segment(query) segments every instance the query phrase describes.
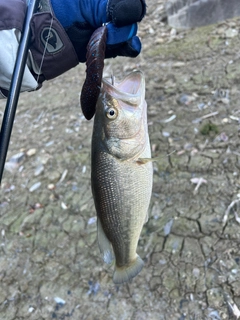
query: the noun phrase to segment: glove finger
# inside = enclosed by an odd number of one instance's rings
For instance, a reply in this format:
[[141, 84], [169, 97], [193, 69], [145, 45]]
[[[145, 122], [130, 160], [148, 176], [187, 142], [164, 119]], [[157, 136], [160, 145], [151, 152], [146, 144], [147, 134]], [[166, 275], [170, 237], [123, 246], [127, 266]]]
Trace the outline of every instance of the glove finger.
[[108, 19], [113, 22], [116, 26], [122, 26], [132, 24], [138, 22], [140, 22], [144, 16], [146, 12], [146, 5], [145, 0], [131, 0], [133, 1], [125, 0], [109, 0], [108, 6], [107, 9], [108, 15]]
[[108, 33], [107, 34], [107, 45], [113, 45], [118, 43], [122, 43], [127, 41], [137, 34], [137, 25], [136, 23], [134, 24], [121, 27], [117, 27], [112, 23], [108, 23], [107, 26]]
[[125, 42], [113, 45], [107, 45], [105, 54], [105, 58], [114, 58], [117, 56], [123, 56], [130, 57], [134, 58], [134, 57], [138, 56], [141, 51], [141, 44], [140, 39], [136, 36], [133, 37], [133, 38]]

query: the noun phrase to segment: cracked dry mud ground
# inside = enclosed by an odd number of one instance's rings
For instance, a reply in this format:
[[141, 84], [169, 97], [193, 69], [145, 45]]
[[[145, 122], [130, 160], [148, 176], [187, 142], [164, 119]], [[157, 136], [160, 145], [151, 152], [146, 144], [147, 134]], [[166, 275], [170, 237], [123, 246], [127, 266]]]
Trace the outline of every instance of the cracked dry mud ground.
[[[136, 59], [120, 58], [106, 61], [105, 72], [120, 78], [135, 68], [140, 68], [146, 75], [146, 98], [148, 103], [149, 131], [154, 156], [160, 157], [154, 165], [154, 183], [148, 222], [144, 227], [139, 243], [138, 253], [145, 260], [145, 267], [130, 284], [115, 286], [112, 282], [112, 268], [107, 267], [101, 260], [96, 239], [95, 212], [90, 187], [90, 147], [92, 123], [83, 119], [79, 105], [79, 94], [85, 75], [85, 65], [81, 66], [44, 85], [40, 92], [21, 94], [7, 160], [19, 152], [25, 153], [14, 172], [5, 171], [0, 192], [0, 228], [1, 232], [0, 273], [0, 319], [10, 320], [31, 319], [192, 319], [238, 319], [240, 304], [240, 227], [239, 223], [240, 205], [238, 201], [240, 192], [240, 145], [239, 141], [240, 95], [239, 19], [195, 30], [175, 31], [160, 20], [163, 15], [162, 1], [148, 1], [148, 14], [140, 29], [143, 45], [142, 55]], [[28, 191], [36, 182], [38, 187], [33, 192]], [[1, 101], [0, 110], [4, 110], [5, 103]]]

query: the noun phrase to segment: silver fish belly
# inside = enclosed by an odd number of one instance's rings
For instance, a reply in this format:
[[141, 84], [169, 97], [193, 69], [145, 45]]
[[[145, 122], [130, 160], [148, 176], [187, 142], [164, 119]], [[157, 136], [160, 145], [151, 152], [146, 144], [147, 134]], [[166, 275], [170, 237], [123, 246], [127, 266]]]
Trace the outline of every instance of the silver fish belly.
[[152, 177], [153, 173], [151, 161], [147, 162], [141, 162], [141, 158], [151, 158], [151, 155], [147, 123], [147, 106], [145, 100], [145, 83], [143, 73], [134, 71], [121, 82], [114, 85], [104, 79], [97, 105], [92, 139], [92, 189], [98, 220], [98, 241], [101, 253], [105, 262], [110, 264], [115, 258], [115, 269], [113, 277], [114, 283], [118, 284], [126, 282], [136, 276], [142, 270], [143, 262], [136, 252], [141, 231], [144, 224], [147, 220], [152, 188]]

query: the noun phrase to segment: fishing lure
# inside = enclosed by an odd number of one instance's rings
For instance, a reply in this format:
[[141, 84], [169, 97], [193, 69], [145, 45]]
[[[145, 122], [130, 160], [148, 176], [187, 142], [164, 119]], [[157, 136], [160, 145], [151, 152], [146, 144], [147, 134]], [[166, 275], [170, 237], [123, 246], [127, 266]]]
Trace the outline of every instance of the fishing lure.
[[88, 43], [87, 49], [86, 62], [86, 78], [83, 85], [80, 98], [80, 102], [83, 114], [88, 121], [95, 115], [96, 105], [100, 91], [103, 71], [106, 45], [107, 33], [107, 26], [102, 26], [94, 31]]

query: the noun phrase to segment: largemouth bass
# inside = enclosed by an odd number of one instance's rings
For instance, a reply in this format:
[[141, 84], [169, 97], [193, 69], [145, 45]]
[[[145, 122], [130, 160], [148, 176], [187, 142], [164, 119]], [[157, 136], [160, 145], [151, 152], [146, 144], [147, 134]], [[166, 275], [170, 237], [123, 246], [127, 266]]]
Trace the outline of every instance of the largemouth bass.
[[112, 282], [119, 284], [129, 281], [141, 271], [144, 263], [136, 252], [141, 230], [148, 217], [148, 210], [152, 189], [152, 180], [153, 170], [151, 161], [141, 161], [141, 159], [150, 159], [151, 155], [147, 123], [147, 105], [145, 99], [145, 80], [142, 72], [138, 71], [130, 74], [121, 83], [112, 83], [103, 78], [101, 92], [96, 107], [92, 140], [92, 172], [91, 176], [93, 196], [97, 213], [98, 235], [99, 248], [105, 262], [111, 264], [115, 257], [115, 269]]

